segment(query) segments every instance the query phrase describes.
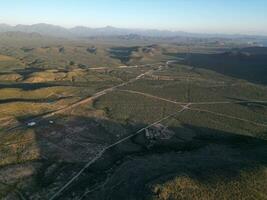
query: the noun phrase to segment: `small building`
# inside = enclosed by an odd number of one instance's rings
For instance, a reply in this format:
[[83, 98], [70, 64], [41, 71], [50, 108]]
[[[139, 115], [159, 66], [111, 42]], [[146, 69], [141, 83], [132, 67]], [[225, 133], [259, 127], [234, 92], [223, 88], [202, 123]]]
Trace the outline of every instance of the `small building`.
[[27, 125], [31, 127], [36, 125], [36, 122], [31, 122], [27, 123]]

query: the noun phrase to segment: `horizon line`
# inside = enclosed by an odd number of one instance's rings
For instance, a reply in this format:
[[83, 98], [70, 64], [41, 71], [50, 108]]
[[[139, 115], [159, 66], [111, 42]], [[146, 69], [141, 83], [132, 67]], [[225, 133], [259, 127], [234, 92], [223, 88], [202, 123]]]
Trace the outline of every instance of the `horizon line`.
[[163, 31], [173, 33], [181, 33], [190, 34], [209, 35], [216, 35], [221, 36], [219, 35], [232, 36], [250, 36], [267, 37], [267, 33], [260, 34], [258, 33], [246, 33], [236, 32], [230, 33], [224, 32], [202, 31], [196, 31], [176, 30], [167, 29], [155, 28], [143, 28], [137, 27], [133, 28], [127, 27], [118, 27], [110, 25], [100, 26], [98, 27], [86, 25], [78, 25], [66, 26], [57, 24], [53, 24], [44, 22], [40, 22], [28, 24], [19, 23], [15, 24], [11, 24], [3, 22], [0, 22], [0, 25], [4, 25], [14, 27], [21, 25], [24, 26], [45, 25], [55, 26], [58, 27], [63, 28], [68, 30], [73, 29], [79, 27], [91, 29], [95, 29], [108, 28], [108, 27], [112, 28], [130, 30], [149, 31]]

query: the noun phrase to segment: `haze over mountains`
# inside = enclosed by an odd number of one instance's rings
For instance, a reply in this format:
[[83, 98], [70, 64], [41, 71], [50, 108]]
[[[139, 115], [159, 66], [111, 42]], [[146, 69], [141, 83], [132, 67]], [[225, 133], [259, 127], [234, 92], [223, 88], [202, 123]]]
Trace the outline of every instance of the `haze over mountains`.
[[81, 37], [104, 36], [112, 36], [127, 35], [134, 34], [142, 36], [155, 37], [190, 37], [207, 38], [211, 37], [234, 38], [242, 38], [240, 37], [263, 39], [267, 39], [267, 36], [259, 36], [243, 35], [213, 34], [195, 33], [191, 33], [180, 31], [157, 30], [155, 29], [133, 29], [119, 28], [108, 26], [101, 28], [91, 28], [83, 26], [77, 26], [73, 28], [66, 28], [59, 26], [43, 23], [38, 24], [28, 25], [20, 25], [12, 26], [5, 24], [0, 24], [0, 32], [17, 32], [34, 33], [38, 33], [42, 35], [60, 37]]

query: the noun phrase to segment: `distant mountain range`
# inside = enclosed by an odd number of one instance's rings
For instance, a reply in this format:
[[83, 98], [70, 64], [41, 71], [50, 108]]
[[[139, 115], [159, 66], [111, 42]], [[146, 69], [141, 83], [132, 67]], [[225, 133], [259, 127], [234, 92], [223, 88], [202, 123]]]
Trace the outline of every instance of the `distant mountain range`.
[[34, 33], [38, 33], [45, 36], [64, 37], [70, 38], [77, 37], [82, 37], [107, 36], [133, 35], [137, 35], [151, 37], [186, 37], [209, 38], [248, 38], [267, 39], [267, 36], [262, 36], [240, 35], [214, 34], [210, 34], [190, 33], [179, 31], [175, 31], [157, 30], [153, 29], [149, 30], [141, 29], [131, 29], [117, 28], [109, 26], [101, 28], [91, 28], [82, 26], [78, 26], [73, 28], [66, 28], [59, 26], [41, 23], [40, 24], [26, 25], [20, 25], [12, 26], [5, 24], [0, 24], [0, 32], [17, 32]]

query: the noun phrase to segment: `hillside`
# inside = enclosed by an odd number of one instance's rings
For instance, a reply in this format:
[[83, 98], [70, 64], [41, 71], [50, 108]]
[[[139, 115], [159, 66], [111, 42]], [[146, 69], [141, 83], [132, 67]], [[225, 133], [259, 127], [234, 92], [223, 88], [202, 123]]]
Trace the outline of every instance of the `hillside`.
[[64, 200], [81, 199], [114, 200], [121, 199], [146, 200], [189, 199], [266, 199], [267, 163], [267, 123], [266, 48], [254, 47], [230, 43], [222, 44], [208, 40], [201, 40], [177, 43], [165, 42], [161, 39], [152, 39], [143, 44], [143, 39], [135, 36], [129, 41], [126, 36], [102, 38], [65, 39], [42, 35], [37, 33], [8, 32], [0, 34], [0, 192], [0, 199], [18, 200], [23, 199], [60, 199]]
[[177, 57], [181, 57], [185, 58], [184, 65], [189, 63], [196, 68], [201, 68], [215, 71], [222, 74], [233, 77], [250, 81], [251, 82], [263, 84], [267, 84], [267, 57], [266, 55], [267, 51], [267, 47], [250, 47], [248, 48], [238, 49], [234, 49], [230, 51], [227, 51], [223, 53], [209, 54], [197, 53], [193, 53], [189, 55], [187, 54], [178, 54], [172, 56]]

